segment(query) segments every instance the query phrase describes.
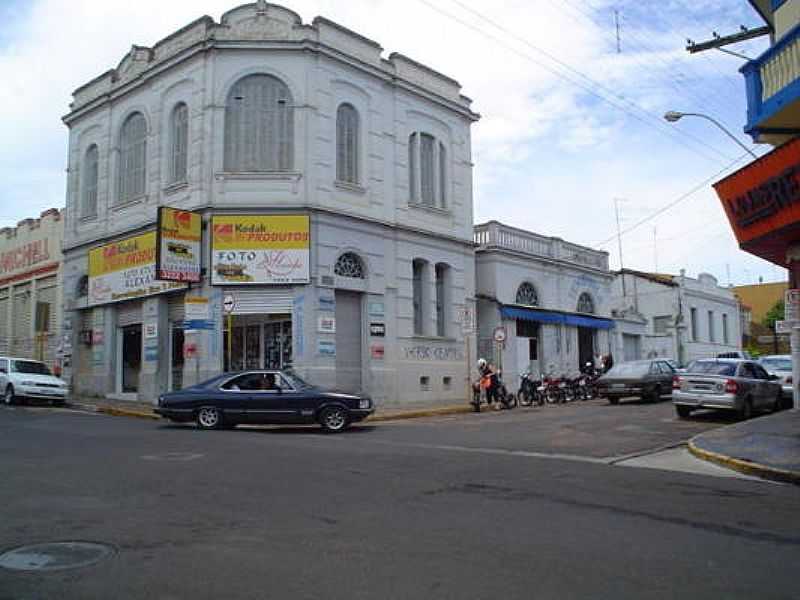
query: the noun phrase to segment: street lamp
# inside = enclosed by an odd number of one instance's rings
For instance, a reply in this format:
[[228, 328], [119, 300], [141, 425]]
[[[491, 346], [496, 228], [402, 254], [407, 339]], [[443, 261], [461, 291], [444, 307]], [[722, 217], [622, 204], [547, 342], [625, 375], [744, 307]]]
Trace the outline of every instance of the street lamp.
[[758, 157], [753, 151], [746, 146], [719, 122], [713, 118], [707, 115], [698, 113], [686, 113], [674, 111], [669, 111], [664, 114], [664, 119], [672, 123], [677, 121], [686, 116], [692, 116], [705, 119], [713, 123], [747, 152], [752, 156], [757, 159]]

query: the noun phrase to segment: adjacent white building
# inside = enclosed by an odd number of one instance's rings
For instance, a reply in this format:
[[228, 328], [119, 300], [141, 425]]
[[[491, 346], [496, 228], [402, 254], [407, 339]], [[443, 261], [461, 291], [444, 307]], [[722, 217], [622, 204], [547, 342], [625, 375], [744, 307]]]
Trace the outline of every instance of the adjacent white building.
[[677, 276], [642, 272], [625, 269], [616, 274], [613, 285], [612, 314], [617, 322], [615, 346], [618, 350], [615, 354], [625, 361], [658, 357], [674, 359], [684, 364], [693, 359], [708, 357], [741, 349], [741, 320], [739, 303], [732, 289], [720, 286], [716, 278], [703, 272], [697, 279], [687, 277], [683, 271]]
[[[612, 351], [611, 289], [613, 276], [609, 271], [607, 253], [491, 221], [475, 227], [478, 322], [478, 354], [502, 366], [509, 387], [516, 390], [519, 374], [529, 371], [534, 374], [573, 375], [587, 362], [593, 361], [598, 354], [607, 354]], [[496, 342], [494, 336], [498, 328], [505, 341], [501, 343]]]
[[[66, 309], [72, 311], [75, 346], [73, 382], [77, 392], [152, 400], [157, 394], [230, 369], [290, 366], [316, 383], [345, 390], [365, 390], [381, 403], [463, 399], [466, 347], [457, 316], [474, 304], [471, 125], [478, 117], [456, 81], [395, 52], [384, 59], [379, 44], [319, 16], [307, 24], [293, 11], [261, 1], [231, 9], [218, 22], [203, 16], [150, 48], [134, 46], [116, 67], [77, 89], [64, 121], [69, 128], [69, 170], [64, 241]], [[150, 235], [162, 205], [200, 214], [203, 222], [200, 281], [187, 285], [154, 283]], [[242, 253], [223, 251], [233, 234], [250, 238]], [[200, 326], [190, 325], [186, 312], [200, 307]], [[258, 253], [258, 265], [246, 263]]]

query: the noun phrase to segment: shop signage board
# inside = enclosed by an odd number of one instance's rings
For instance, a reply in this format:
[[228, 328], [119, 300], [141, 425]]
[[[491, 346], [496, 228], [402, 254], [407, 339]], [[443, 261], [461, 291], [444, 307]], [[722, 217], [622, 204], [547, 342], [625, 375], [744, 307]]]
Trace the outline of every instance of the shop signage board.
[[309, 284], [310, 240], [310, 225], [308, 215], [216, 215], [212, 217], [211, 285], [300, 284]]
[[156, 277], [161, 280], [167, 280], [185, 282], [199, 282], [201, 278], [201, 255], [202, 219], [199, 213], [181, 210], [169, 207], [160, 207], [158, 212], [157, 235]]
[[384, 323], [370, 323], [369, 330], [370, 336], [377, 337], [385, 337], [386, 327]]
[[800, 321], [800, 289], [788, 289], [785, 294], [785, 321], [794, 322]]
[[336, 333], [336, 320], [334, 316], [324, 315], [320, 315], [318, 318], [318, 332], [323, 333]]
[[200, 320], [206, 320], [210, 318], [210, 304], [208, 298], [197, 296], [186, 296], [184, 300], [185, 308], [185, 318], [187, 321]]
[[793, 327], [800, 327], [800, 321], [796, 321], [777, 320], [775, 323], [775, 330], [776, 334], [781, 335], [787, 335], [791, 334]]
[[89, 253], [89, 287], [88, 306], [94, 306], [154, 295], [186, 287], [185, 283], [158, 280], [156, 276], [156, 234], [154, 230], [142, 234], [130, 237], [92, 249]]

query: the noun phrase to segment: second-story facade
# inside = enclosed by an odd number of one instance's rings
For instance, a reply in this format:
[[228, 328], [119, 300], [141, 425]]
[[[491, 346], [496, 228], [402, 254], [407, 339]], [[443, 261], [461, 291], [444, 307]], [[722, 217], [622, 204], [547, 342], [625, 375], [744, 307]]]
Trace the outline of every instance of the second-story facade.
[[[613, 352], [613, 321], [610, 317], [611, 284], [613, 277], [608, 268], [608, 253], [602, 252], [493, 221], [475, 226], [478, 335], [478, 354], [501, 365], [509, 387], [516, 390], [519, 374], [529, 372], [535, 375], [572, 375], [599, 354], [605, 355]], [[504, 333], [505, 341], [499, 344], [493, 338], [499, 327]]]
[[[261, 1], [231, 9], [218, 21], [203, 16], [150, 48], [134, 46], [117, 67], [76, 90], [65, 122], [70, 129], [65, 255], [67, 308], [76, 312], [81, 343], [75, 373], [79, 392], [145, 399], [225, 370], [292, 367], [316, 383], [349, 391], [364, 390], [380, 401], [455, 399], [465, 376], [463, 340], [456, 322], [458, 309], [473, 301], [471, 124], [478, 118], [457, 82], [397, 53], [384, 59], [380, 45], [322, 17], [306, 25], [292, 10]], [[197, 277], [190, 283], [154, 281], [154, 232], [159, 208], [172, 207], [200, 219]], [[199, 305], [202, 328], [186, 325]]]

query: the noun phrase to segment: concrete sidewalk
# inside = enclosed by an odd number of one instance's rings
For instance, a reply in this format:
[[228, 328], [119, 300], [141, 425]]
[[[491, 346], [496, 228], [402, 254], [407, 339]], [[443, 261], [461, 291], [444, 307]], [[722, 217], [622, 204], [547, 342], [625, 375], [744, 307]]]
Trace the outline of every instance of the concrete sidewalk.
[[[375, 413], [364, 422], [375, 422], [469, 413], [473, 411], [472, 405], [465, 402], [461, 404], [435, 405], [416, 404], [408, 406], [397, 406], [377, 407]], [[156, 420], [162, 418], [153, 412], [153, 405], [143, 402], [125, 401], [97, 398], [77, 398], [67, 404], [69, 408], [118, 416], [123, 416]], [[489, 410], [484, 406], [483, 411]]]
[[772, 480], [800, 484], [800, 411], [793, 410], [753, 419], [700, 434], [689, 441], [689, 449], [697, 457], [749, 474]]

